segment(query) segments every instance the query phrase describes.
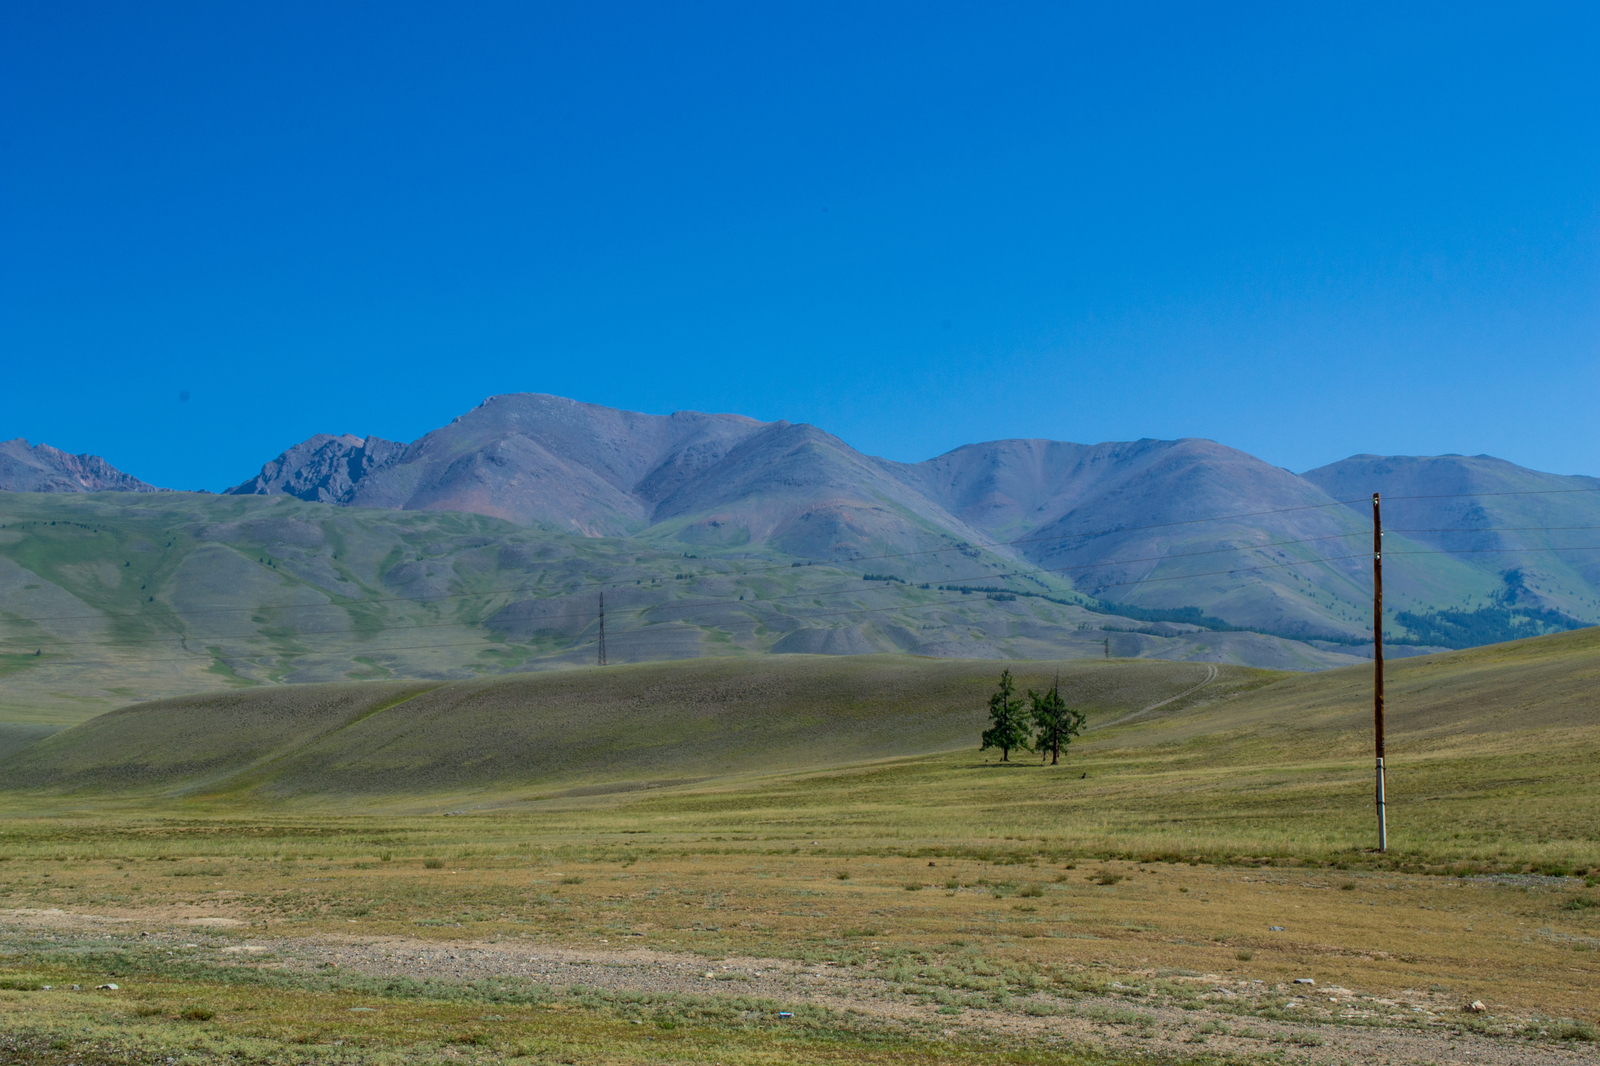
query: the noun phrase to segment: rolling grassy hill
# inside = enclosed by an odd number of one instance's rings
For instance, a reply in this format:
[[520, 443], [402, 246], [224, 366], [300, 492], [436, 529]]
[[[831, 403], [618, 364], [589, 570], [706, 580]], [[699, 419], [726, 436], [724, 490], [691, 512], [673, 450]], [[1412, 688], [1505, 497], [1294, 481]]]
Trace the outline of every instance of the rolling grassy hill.
[[[1514, 735], [1530, 746], [1559, 746], [1561, 737], [1600, 737], [1600, 628], [1592, 628], [1387, 663], [1385, 684], [1387, 745], [1390, 755], [1504, 745]], [[1365, 665], [1334, 669], [1312, 675], [1289, 675], [1242, 698], [1209, 703], [1181, 713], [1160, 712], [1159, 727], [1118, 739], [1123, 744], [1181, 744], [1204, 736], [1213, 746], [1228, 738], [1255, 744], [1279, 742], [1294, 759], [1372, 754], [1372, 668]]]
[[[106, 713], [22, 751], [0, 768], [0, 788], [129, 791], [264, 799], [283, 796], [366, 797], [561, 787], [617, 792], [688, 780], [795, 771], [963, 748], [976, 743], [1001, 663], [884, 656], [845, 657], [774, 656], [748, 659], [707, 659], [526, 674], [447, 683], [377, 682], [277, 687], [158, 701]], [[1179, 696], [1208, 681], [1211, 667], [1153, 661], [1010, 663], [1022, 688], [1045, 686], [1057, 673], [1076, 704], [1101, 721]], [[1280, 674], [1226, 666], [1201, 690], [1210, 696], [1257, 687]]]
[[[0, 773], [0, 789], [123, 792], [260, 800], [278, 797], [397, 799], [431, 794], [499, 796], [574, 790], [597, 794], [665, 785], [800, 773], [872, 760], [974, 750], [1000, 663], [886, 657], [769, 656], [583, 669], [455, 682], [381, 682], [282, 687], [158, 701], [105, 714], [14, 754]], [[1299, 676], [1245, 669], [1151, 661], [1010, 663], [1023, 688], [1045, 684], [1058, 673], [1071, 700], [1089, 712], [1089, 729], [1074, 755], [1148, 783], [1197, 772], [1225, 774], [1229, 766], [1269, 774], [1367, 765], [1371, 756], [1371, 674], [1365, 666]], [[1532, 757], [1551, 782], [1588, 790], [1598, 774], [1584, 753], [1600, 744], [1600, 630], [1588, 630], [1392, 663], [1388, 673], [1390, 763], [1411, 766], [1482, 760], [1485, 783], [1525, 775]]]

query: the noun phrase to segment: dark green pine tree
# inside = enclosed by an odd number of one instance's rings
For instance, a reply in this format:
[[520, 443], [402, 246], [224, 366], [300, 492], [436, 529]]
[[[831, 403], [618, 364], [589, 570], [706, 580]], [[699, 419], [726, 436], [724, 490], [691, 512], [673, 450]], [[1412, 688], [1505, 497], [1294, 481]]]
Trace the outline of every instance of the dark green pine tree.
[[989, 698], [989, 712], [991, 727], [982, 733], [982, 751], [995, 746], [1002, 751], [1002, 761], [1009, 761], [1009, 751], [1016, 749], [1028, 749], [1026, 719], [1023, 711], [1024, 701], [1015, 697], [1014, 682], [1008, 669], [1003, 672], [997, 691]]
[[1081, 712], [1067, 707], [1059, 692], [1059, 675], [1051, 688], [1043, 695], [1029, 689], [1032, 722], [1035, 730], [1035, 749], [1041, 753], [1041, 763], [1046, 752], [1051, 756], [1051, 765], [1058, 765], [1061, 748], [1070, 744], [1071, 738], [1080, 734], [1086, 716]]

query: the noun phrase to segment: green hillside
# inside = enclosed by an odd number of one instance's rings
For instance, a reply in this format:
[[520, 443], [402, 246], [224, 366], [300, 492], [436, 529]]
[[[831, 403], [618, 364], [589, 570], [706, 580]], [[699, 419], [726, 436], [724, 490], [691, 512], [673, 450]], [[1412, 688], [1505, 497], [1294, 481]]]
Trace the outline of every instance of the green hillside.
[[[1455, 601], [1440, 600], [1430, 609], [1399, 607], [1409, 617], [1396, 617], [1397, 624], [1415, 637], [1480, 644], [1572, 627], [1576, 621], [1600, 618], [1594, 531], [1600, 528], [1600, 478], [1543, 473], [1484, 455], [1419, 457], [1355, 456], [1303, 475], [1339, 499], [1357, 499], [1353, 509], [1363, 519], [1368, 513], [1365, 499], [1373, 490], [1383, 493], [1386, 528], [1405, 532], [1414, 547], [1460, 553], [1455, 557], [1494, 577], [1494, 588]], [[1398, 544], [1388, 554], [1397, 559], [1406, 548]]]
[[645, 540], [579, 536], [463, 513], [346, 508], [283, 497], [222, 497], [188, 493], [75, 495], [0, 492], [0, 729], [7, 723], [69, 725], [115, 707], [166, 696], [267, 685], [406, 678], [453, 680], [590, 664], [596, 656], [598, 591], [606, 591], [608, 658], [613, 663], [788, 652], [840, 654], [900, 653], [963, 658], [1151, 657], [1307, 670], [1351, 662], [1347, 647], [1318, 647], [1254, 633], [1218, 633], [1191, 625], [1158, 627], [1085, 609], [1083, 598], [1049, 575], [1016, 575], [1017, 563], [975, 548], [923, 557], [814, 563], [762, 549], [654, 544]]
[[[796, 771], [969, 747], [976, 742], [1001, 663], [897, 657], [770, 656], [592, 668], [449, 683], [379, 682], [277, 687], [158, 701], [107, 713], [32, 746], [0, 768], [0, 789], [105, 790], [262, 798], [291, 796], [372, 797], [556, 787], [620, 791], [715, 777]], [[1010, 663], [1022, 688], [1046, 686], [1057, 674], [1076, 704], [1103, 721], [1194, 691], [1195, 698], [1245, 690], [1281, 675], [1226, 666], [1208, 683], [1213, 668], [1181, 663], [1069, 661]]]

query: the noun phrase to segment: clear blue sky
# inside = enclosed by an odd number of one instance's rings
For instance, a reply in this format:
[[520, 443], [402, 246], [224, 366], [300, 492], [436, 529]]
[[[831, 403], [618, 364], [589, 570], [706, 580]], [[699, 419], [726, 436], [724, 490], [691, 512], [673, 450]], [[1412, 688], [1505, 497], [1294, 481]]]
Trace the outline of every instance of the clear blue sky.
[[1029, 436], [1085, 441], [1205, 435], [1299, 471], [1355, 453], [1492, 453], [1543, 470], [1600, 474], [1600, 22], [1595, 5], [654, 4], [173, 2], [147, 4], [9, 0], [0, 24], [0, 434], [93, 453], [163, 486], [223, 488], [317, 430], [413, 439], [497, 392], [541, 391], [650, 412], [698, 408], [815, 423], [868, 452], [915, 461], [976, 440]]

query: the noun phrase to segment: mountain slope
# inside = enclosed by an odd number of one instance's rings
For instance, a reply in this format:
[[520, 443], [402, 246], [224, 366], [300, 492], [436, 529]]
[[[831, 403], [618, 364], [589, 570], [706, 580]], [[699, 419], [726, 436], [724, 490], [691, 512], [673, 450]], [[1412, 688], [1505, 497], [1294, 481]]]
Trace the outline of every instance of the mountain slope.
[[[923, 463], [901, 465], [898, 474], [992, 537], [1006, 538], [1030, 564], [1070, 580], [1081, 593], [1157, 611], [1191, 607], [1233, 623], [1309, 638], [1364, 639], [1370, 631], [1370, 558], [1361, 545], [1370, 529], [1320, 487], [1247, 454], [1205, 439], [1085, 445], [1023, 439], [968, 446]], [[1419, 607], [1491, 587], [1492, 581], [1459, 561], [1440, 556], [1421, 559], [1390, 577], [1388, 594], [1398, 607]]]
[[16, 439], [0, 442], [0, 491], [19, 492], [84, 493], [108, 491], [149, 493], [161, 490], [117, 469], [100, 457], [87, 454], [73, 455], [42, 443], [31, 447], [25, 439]]
[[498, 396], [408, 446], [376, 439], [319, 435], [287, 451], [229, 494], [290, 496], [357, 507], [470, 512], [592, 536], [633, 536], [661, 526], [655, 539], [708, 547], [770, 546], [807, 558], [836, 559], [944, 546], [979, 535], [863, 454], [815, 427], [690, 411], [657, 417], [537, 394]]
[[[0, 722], [66, 723], [141, 699], [226, 688], [384, 678], [457, 679], [593, 663], [597, 653], [599, 592], [605, 592], [608, 657], [612, 663], [779, 652], [903, 652], [946, 658], [1054, 658], [1104, 655], [1315, 669], [1352, 662], [1361, 648], [1310, 645], [1254, 633], [1219, 633], [1191, 625], [1145, 625], [1131, 617], [1092, 612], [1070, 595], [988, 595], [867, 577], [886, 561], [809, 563], [774, 550], [693, 551], [637, 538], [595, 538], [531, 528], [479, 515], [340, 507], [282, 496], [221, 496], [175, 492], [156, 495], [0, 493]], [[956, 552], [964, 576], [999, 581], [1000, 564], [976, 551], [977, 559]]]
[[233, 495], [290, 495], [303, 500], [344, 505], [349, 504], [357, 486], [369, 473], [385, 466], [405, 450], [405, 445], [371, 436], [364, 439], [349, 435], [317, 434], [265, 464], [256, 477], [227, 491]]
[[[726, 546], [765, 545], [800, 558], [846, 560], [894, 555], [894, 569], [908, 578], [937, 580], [949, 573], [971, 571], [972, 564], [951, 550], [953, 543], [985, 540], [982, 532], [962, 522], [873, 459], [813, 426], [779, 422], [750, 435], [714, 465], [661, 501], [650, 516], [662, 534], [684, 543]], [[1001, 546], [1000, 559], [1013, 557]]]
[[[876, 570], [910, 582], [1065, 596], [1075, 591], [1124, 607], [1138, 617], [1196, 621], [1206, 618], [1303, 639], [1362, 643], [1371, 631], [1367, 509], [1339, 503], [1368, 496], [1380, 473], [1361, 457], [1300, 477], [1237, 450], [1198, 438], [1085, 445], [1039, 440], [1006, 440], [966, 446], [922, 463], [898, 463], [865, 455], [814, 426], [687, 412], [655, 417], [535, 393], [496, 397], [408, 446], [371, 438], [318, 436], [285, 453], [233, 493], [278, 494], [359, 507], [472, 512], [589, 536], [636, 536], [660, 551], [775, 553], [818, 562], [884, 561]], [[1486, 556], [1440, 552], [1457, 546], [1396, 530], [1391, 533], [1386, 626], [1392, 637], [1463, 646], [1484, 637], [1477, 628], [1439, 625], [1423, 617], [1557, 588], [1518, 622], [1533, 628], [1484, 630], [1495, 639], [1600, 619], [1600, 570], [1579, 563], [1526, 571], [1534, 577], [1509, 592], [1503, 569]], [[1413, 481], [1456, 484], [1459, 472], [1438, 460], [1413, 460]], [[1489, 486], [1551, 477], [1502, 463], [1471, 483]], [[1528, 524], [1577, 512], [1557, 506], [1527, 516]]]
[[[653, 504], [723, 457], [732, 445], [764, 425], [742, 416], [686, 413], [654, 417], [538, 394], [498, 396], [407, 446], [372, 438], [317, 436], [282, 455], [253, 479], [229, 490], [230, 495], [290, 493], [349, 506], [470, 512], [593, 535], [625, 535], [645, 527]], [[300, 484], [323, 491], [290, 491]]]
[[[1491, 759], [1505, 753], [1499, 739], [1509, 733], [1544, 734], [1546, 747], [1564, 753], [1564, 761], [1583, 765], [1585, 777], [1595, 778], [1594, 762], [1581, 756], [1573, 745], [1584, 733], [1590, 744], [1600, 739], [1600, 626], [1408, 659], [1386, 665], [1386, 754], [1391, 767], [1402, 766], [1418, 752], [1430, 748], [1453, 748]], [[1162, 709], [1147, 717], [1161, 728], [1117, 738], [1119, 743], [1177, 744], [1200, 736], [1219, 742], [1224, 734], [1247, 744], [1271, 739], [1299, 757], [1370, 758], [1372, 751], [1372, 669], [1356, 666], [1308, 674], [1289, 675], [1236, 699], [1212, 701], [1175, 714]], [[1397, 779], [1405, 772], [1390, 769]]]
[[[1494, 581], [1488, 590], [1436, 604], [1430, 619], [1426, 610], [1401, 621], [1416, 632], [1457, 630], [1476, 644], [1600, 619], [1600, 516], [1600, 478], [1539, 473], [1489, 456], [1416, 457], [1360, 455], [1305, 473], [1304, 479], [1341, 498], [1356, 500], [1350, 506], [1364, 517], [1372, 491], [1382, 493], [1385, 528], [1415, 545], [1415, 551], [1448, 551]], [[1418, 559], [1396, 544], [1386, 554], [1408, 567]]]

